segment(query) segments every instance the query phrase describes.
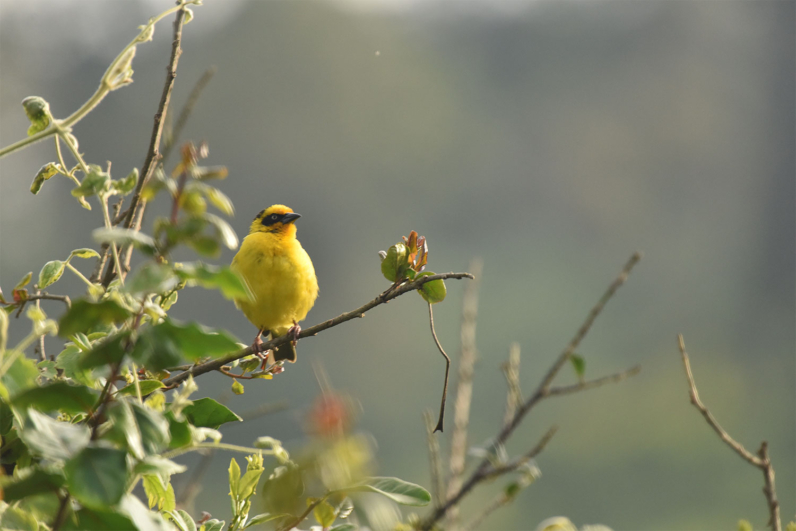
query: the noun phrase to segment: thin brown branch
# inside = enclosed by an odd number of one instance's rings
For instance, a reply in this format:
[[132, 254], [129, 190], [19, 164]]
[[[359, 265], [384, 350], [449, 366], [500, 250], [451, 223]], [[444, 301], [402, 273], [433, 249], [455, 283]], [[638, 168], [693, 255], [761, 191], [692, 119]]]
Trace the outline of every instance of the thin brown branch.
[[[179, 58], [182, 52], [181, 45], [182, 33], [185, 16], [185, 7], [183, 6], [175, 15], [172, 49], [167, 69], [166, 79], [157, 111], [154, 117], [154, 123], [151, 138], [142, 169], [123, 223], [123, 228], [139, 230], [145, 207], [146, 202], [141, 199], [142, 189], [153, 173], [161, 157], [159, 150], [163, 128], [165, 123], [164, 119], [169, 105], [176, 75]], [[121, 254], [120, 260], [125, 266], [125, 270], [129, 270], [130, 260], [132, 253], [132, 246], [128, 246]], [[107, 268], [102, 284], [107, 287], [113, 279], [115, 269], [112, 265]]]
[[[544, 399], [550, 397], [550, 385], [560, 370], [589, 331], [596, 318], [621, 285], [627, 280], [628, 276], [641, 257], [641, 253], [634, 253], [625, 265], [619, 275], [612, 283], [590, 312], [576, 334], [556, 360], [535, 391], [518, 409], [511, 421], [503, 427], [493, 443], [494, 447], [503, 446], [526, 415], [537, 404]], [[485, 475], [493, 468], [488, 458], [484, 458], [475, 470], [462, 485], [455, 495], [449, 496], [448, 500], [443, 506], [436, 509], [420, 524], [419, 529], [423, 531], [429, 531], [440, 519], [444, 517], [450, 508], [455, 506], [472, 488], [485, 479]]]
[[602, 386], [608, 384], [620, 382], [637, 374], [641, 371], [641, 365], [637, 365], [627, 370], [607, 376], [567, 386], [559, 386], [549, 388], [546, 393], [546, 397], [569, 394]]
[[206, 70], [194, 86], [186, 102], [182, 108], [170, 136], [164, 143], [161, 161], [164, 164], [171, 152], [173, 147], [177, 142], [184, 127], [204, 89], [216, 73], [217, 69], [214, 65]]
[[541, 453], [558, 430], [558, 426], [554, 425], [549, 429], [534, 447], [523, 455], [505, 464], [498, 467], [493, 467], [484, 472], [484, 478], [493, 478], [516, 470]]
[[[462, 305], [461, 331], [460, 333], [461, 351], [454, 408], [454, 428], [452, 436], [446, 499], [454, 495], [461, 486], [467, 451], [467, 432], [469, 421], [472, 396], [472, 381], [477, 354], [476, 339], [476, 330], [478, 303], [478, 290], [484, 262], [479, 258], [474, 258], [470, 264], [470, 270], [474, 276], [474, 281], [465, 286]], [[458, 508], [454, 507], [448, 514], [448, 526], [455, 529], [458, 522]]]
[[[371, 301], [356, 309], [308, 328], [303, 329], [298, 337], [303, 338], [316, 335], [321, 332], [356, 318], [363, 318], [365, 313], [375, 307], [386, 303], [406, 293], [417, 290], [427, 282], [435, 280], [473, 278], [471, 273], [446, 273], [427, 276], [404, 284], [385, 296], [380, 295]], [[190, 376], [196, 376], [213, 371], [236, 360], [254, 353], [252, 346], [239, 351], [217, 359], [193, 366], [189, 369], [179, 374], [163, 380], [164, 385], [170, 387], [185, 380]], [[260, 347], [260, 351], [270, 350], [286, 343], [292, 339], [286, 335], [275, 338], [263, 343]]]
[[68, 493], [61, 498], [59, 508], [52, 526], [52, 531], [58, 531], [65, 522], [68, 515], [68, 509], [70, 505], [71, 497]]
[[511, 344], [509, 352], [509, 357], [508, 361], [504, 363], [502, 367], [508, 388], [507, 395], [506, 407], [504, 415], [503, 426], [508, 425], [514, 417], [517, 408], [522, 402], [522, 394], [520, 386], [519, 375], [520, 363], [521, 359], [520, 352], [520, 345], [516, 342]]
[[308, 504], [308, 505], [304, 512], [294, 519], [287, 524], [279, 528], [278, 527], [279, 531], [289, 531], [297, 527], [303, 520], [307, 518], [318, 505], [325, 501], [329, 494], [317, 499], [313, 502]]
[[431, 479], [431, 493], [433, 506], [437, 507], [441, 505], [443, 498], [442, 471], [439, 442], [435, 435], [432, 414], [430, 411], [426, 410], [423, 415], [426, 428], [427, 442], [429, 453], [429, 467]]
[[57, 295], [49, 294], [45, 292], [42, 292], [37, 294], [29, 295], [25, 302], [37, 301], [42, 300], [55, 300], [60, 301], [66, 304], [67, 308], [71, 308], [71, 300], [69, 296], [63, 295]]
[[774, 470], [768, 455], [768, 442], [763, 441], [757, 455], [752, 454], [741, 444], [733, 439], [719, 424], [715, 418], [700, 399], [691, 368], [689, 357], [686, 351], [682, 334], [678, 338], [678, 344], [689, 385], [690, 401], [700, 412], [708, 424], [718, 435], [720, 439], [744, 460], [763, 471], [765, 484], [763, 491], [766, 497], [770, 517], [768, 524], [774, 531], [781, 531], [781, 524], [779, 503], [777, 498], [774, 480]]
[[451, 361], [449, 357], [444, 350], [439, 341], [435, 330], [432, 305], [429, 301], [428, 305], [430, 326], [432, 335], [435, 343], [438, 349], [446, 361], [446, 365], [444, 382], [438, 421], [434, 431], [443, 431], [445, 405], [446, 403], [450, 365]]

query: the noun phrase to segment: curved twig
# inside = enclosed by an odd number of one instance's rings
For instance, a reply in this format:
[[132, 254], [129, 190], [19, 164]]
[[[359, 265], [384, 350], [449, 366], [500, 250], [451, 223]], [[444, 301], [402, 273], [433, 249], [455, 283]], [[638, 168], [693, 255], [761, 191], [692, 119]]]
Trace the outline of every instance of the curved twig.
[[[426, 283], [432, 280], [474, 278], [470, 273], [463, 272], [461, 273], [449, 273], [426, 276], [404, 284], [397, 288], [387, 295], [381, 294], [371, 301], [356, 309], [308, 328], [303, 329], [297, 337], [302, 338], [316, 335], [325, 330], [339, 325], [352, 319], [364, 317], [365, 313], [375, 307], [385, 303], [411, 291], [416, 291]], [[255, 353], [253, 347], [249, 347], [220, 358], [196, 365], [179, 374], [163, 380], [164, 385], [168, 387], [178, 384], [192, 376], [196, 376], [215, 370], [236, 360]], [[287, 343], [291, 338], [286, 335], [265, 342], [259, 347], [260, 351], [269, 350]]]

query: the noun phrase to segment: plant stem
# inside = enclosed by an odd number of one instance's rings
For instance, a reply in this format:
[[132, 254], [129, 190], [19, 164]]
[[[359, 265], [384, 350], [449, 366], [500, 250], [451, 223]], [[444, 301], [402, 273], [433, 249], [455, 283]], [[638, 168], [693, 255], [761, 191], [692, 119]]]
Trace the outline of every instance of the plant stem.
[[192, 451], [196, 451], [205, 449], [216, 450], [225, 450], [249, 454], [254, 454], [258, 453], [268, 455], [275, 455], [275, 452], [271, 450], [256, 448], [242, 446], [223, 443], [198, 443], [191, 446], [177, 449], [162, 454], [163, 457], [169, 459]]
[[65, 263], [66, 267], [68, 268], [82, 280], [91, 288], [95, 287], [95, 284], [91, 283], [84, 275], [68, 262]]
[[[122, 284], [124, 286], [124, 276], [122, 275], [121, 264], [119, 257], [118, 249], [115, 242], [110, 243], [114, 260], [114, 264], [117, 276]], [[112, 228], [107, 202], [108, 196], [103, 194], [99, 198], [102, 208], [104, 218], [105, 226], [108, 230]], [[140, 392], [139, 397], [140, 399]]]

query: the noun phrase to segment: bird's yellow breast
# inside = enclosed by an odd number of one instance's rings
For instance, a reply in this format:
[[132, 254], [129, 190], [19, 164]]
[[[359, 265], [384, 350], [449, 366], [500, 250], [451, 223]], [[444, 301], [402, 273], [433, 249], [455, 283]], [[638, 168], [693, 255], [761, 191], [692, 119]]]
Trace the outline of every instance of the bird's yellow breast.
[[318, 286], [313, 265], [307, 253], [295, 237], [286, 238], [278, 235], [256, 231], [246, 237], [232, 263], [231, 268], [239, 273], [247, 283], [253, 295], [253, 300], [237, 300], [236, 304], [256, 327], [270, 330], [274, 336], [283, 335], [294, 323], [304, 319], [316, 300], [318, 292]]

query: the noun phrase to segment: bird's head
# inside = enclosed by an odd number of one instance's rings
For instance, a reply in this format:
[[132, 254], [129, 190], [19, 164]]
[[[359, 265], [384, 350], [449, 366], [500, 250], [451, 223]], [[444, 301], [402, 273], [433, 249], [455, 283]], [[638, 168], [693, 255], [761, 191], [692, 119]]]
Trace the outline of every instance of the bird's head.
[[250, 234], [261, 232], [264, 233], [270, 233], [278, 236], [289, 237], [295, 237], [297, 228], [294, 223], [300, 216], [287, 206], [281, 205], [273, 205], [259, 212], [250, 226]]

